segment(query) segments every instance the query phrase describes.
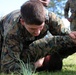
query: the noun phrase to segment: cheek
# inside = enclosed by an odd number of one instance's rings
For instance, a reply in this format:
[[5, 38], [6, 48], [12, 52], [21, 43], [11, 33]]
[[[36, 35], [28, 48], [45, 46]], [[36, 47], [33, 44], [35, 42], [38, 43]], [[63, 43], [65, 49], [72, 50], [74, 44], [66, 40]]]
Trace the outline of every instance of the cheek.
[[34, 31], [29, 29], [28, 31], [31, 33]]
[[28, 28], [25, 29], [30, 33], [33, 32]]
[[42, 30], [44, 27], [41, 28], [41, 29]]
[[41, 31], [44, 27], [45, 26], [43, 26], [37, 29]]
[[28, 28], [28, 32], [32, 34], [35, 32], [36, 32], [36, 31], [29, 29]]

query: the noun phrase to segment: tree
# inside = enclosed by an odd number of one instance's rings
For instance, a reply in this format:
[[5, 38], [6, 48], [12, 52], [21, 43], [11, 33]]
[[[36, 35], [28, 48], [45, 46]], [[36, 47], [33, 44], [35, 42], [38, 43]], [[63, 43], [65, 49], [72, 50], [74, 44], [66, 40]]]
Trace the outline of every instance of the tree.
[[67, 0], [51, 0], [50, 4], [48, 8], [48, 10], [53, 12], [56, 13], [61, 19], [64, 15], [64, 10], [63, 12], [65, 4]]

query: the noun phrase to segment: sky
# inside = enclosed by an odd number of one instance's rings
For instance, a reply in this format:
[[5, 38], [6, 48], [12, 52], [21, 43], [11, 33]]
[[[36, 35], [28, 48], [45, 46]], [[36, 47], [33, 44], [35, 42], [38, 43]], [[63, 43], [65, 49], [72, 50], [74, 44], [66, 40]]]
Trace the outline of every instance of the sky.
[[[28, 0], [0, 0], [0, 17], [4, 16], [13, 11], [13, 10], [20, 9], [20, 7], [23, 3], [27, 1]], [[69, 27], [69, 23], [67, 19], [64, 18], [62, 19], [64, 23], [66, 28]]]
[[5, 15], [9, 13], [14, 10], [19, 9], [20, 9], [20, 7], [23, 3], [27, 1], [28, 0], [0, 0], [0, 17]]

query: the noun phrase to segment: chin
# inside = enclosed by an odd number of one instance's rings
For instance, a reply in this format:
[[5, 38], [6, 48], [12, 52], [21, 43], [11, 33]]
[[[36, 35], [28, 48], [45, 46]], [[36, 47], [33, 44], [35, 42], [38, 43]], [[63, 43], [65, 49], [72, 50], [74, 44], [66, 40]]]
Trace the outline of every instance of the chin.
[[39, 34], [33, 34], [33, 36], [39, 36]]

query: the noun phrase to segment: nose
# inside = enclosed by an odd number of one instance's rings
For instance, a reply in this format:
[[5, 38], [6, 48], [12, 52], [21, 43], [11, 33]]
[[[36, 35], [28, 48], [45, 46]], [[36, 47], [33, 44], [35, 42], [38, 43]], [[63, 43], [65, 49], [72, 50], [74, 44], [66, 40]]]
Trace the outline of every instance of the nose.
[[34, 31], [35, 33], [39, 34], [41, 31], [42, 30], [38, 29]]

